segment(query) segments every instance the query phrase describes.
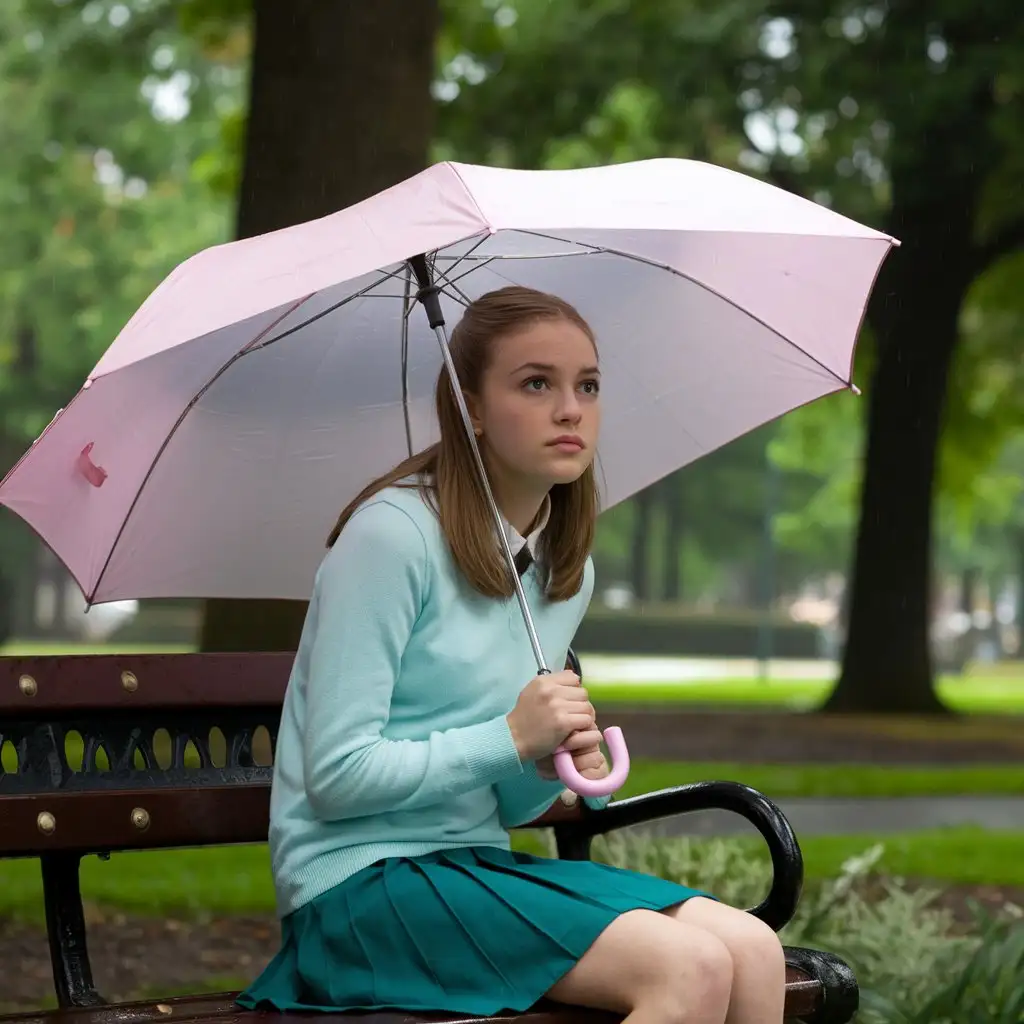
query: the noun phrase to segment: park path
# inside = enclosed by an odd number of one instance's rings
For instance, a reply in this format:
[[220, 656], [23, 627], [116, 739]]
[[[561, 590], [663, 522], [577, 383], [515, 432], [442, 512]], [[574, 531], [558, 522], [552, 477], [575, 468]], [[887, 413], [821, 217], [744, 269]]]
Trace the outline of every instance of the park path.
[[[956, 796], [952, 797], [863, 798], [781, 798], [777, 802], [799, 838], [814, 835], [848, 835], [902, 833], [911, 831], [971, 825], [994, 831], [1024, 831], [1024, 797]], [[724, 811], [708, 811], [689, 814], [646, 826], [637, 826], [636, 831], [666, 837], [726, 837], [756, 834], [752, 826], [737, 815]]]

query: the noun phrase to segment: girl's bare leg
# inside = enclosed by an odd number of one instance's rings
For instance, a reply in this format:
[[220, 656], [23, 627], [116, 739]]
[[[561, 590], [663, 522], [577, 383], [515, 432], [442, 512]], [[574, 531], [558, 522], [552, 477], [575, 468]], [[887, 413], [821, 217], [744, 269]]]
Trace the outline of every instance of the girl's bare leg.
[[785, 992], [785, 964], [781, 942], [775, 933], [760, 920], [743, 911], [703, 897], [694, 897], [665, 913], [680, 924], [700, 929], [717, 937], [729, 951], [733, 966], [732, 995], [725, 1024], [781, 1024], [784, 1014]]
[[653, 911], [637, 910], [622, 914], [601, 934], [577, 965], [548, 991], [549, 998], [564, 1003], [623, 1014], [630, 1024], [725, 1024], [734, 974], [732, 960], [724, 941], [700, 927]]

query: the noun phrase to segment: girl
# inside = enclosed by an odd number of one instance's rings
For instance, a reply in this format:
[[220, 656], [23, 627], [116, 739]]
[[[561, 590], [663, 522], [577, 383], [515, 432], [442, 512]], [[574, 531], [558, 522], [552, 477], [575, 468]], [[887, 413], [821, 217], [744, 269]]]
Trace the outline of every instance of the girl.
[[[630, 1015], [631, 1024], [777, 1024], [782, 1020], [785, 970], [779, 939], [760, 921], [693, 890], [655, 877], [589, 862], [566, 862], [510, 852], [508, 830], [540, 816], [562, 793], [551, 754], [564, 741], [581, 773], [595, 779], [608, 774], [592, 705], [577, 676], [567, 670], [537, 677], [532, 651], [446, 370], [435, 388], [441, 440], [369, 485], [341, 514], [319, 569], [283, 708], [275, 760], [269, 840], [282, 934], [281, 951], [239, 1001], [244, 1006], [304, 1010], [392, 1009], [483, 1015], [526, 1010], [542, 998]], [[547, 660], [561, 666], [593, 591], [592, 547], [597, 509], [594, 463], [601, 413], [598, 358], [592, 330], [568, 302], [528, 289], [510, 286], [473, 301], [451, 335], [452, 355]]]

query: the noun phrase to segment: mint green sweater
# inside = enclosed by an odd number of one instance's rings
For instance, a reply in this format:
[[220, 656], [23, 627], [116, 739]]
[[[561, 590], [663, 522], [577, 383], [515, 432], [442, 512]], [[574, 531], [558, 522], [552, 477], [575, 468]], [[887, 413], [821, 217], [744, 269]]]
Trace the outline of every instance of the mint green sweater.
[[[522, 688], [536, 675], [536, 664], [516, 599], [487, 599], [474, 592], [457, 571], [436, 517], [415, 489], [392, 487], [378, 494], [356, 511], [319, 567], [283, 707], [273, 777], [269, 839], [279, 915], [283, 917], [379, 859], [475, 845], [509, 846], [508, 829], [537, 818], [560, 796], [562, 784], [540, 778], [533, 763], [521, 764], [506, 719]], [[522, 579], [548, 665], [560, 669], [593, 591], [593, 566], [588, 559], [583, 589], [567, 602], [548, 602], [542, 595], [535, 567]]]

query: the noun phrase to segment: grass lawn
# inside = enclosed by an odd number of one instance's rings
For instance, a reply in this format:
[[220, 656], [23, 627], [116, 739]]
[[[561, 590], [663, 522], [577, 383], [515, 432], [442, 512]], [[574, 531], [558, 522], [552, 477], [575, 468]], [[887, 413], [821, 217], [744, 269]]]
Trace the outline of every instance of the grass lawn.
[[[749, 706], [753, 708], [804, 710], [815, 708], [823, 702], [833, 686], [833, 680], [776, 679], [763, 682], [756, 679], [732, 678], [672, 683], [608, 683], [591, 680], [585, 684], [597, 702], [636, 705], [650, 704], [673, 705]], [[1024, 714], [1024, 678], [979, 675], [975, 676], [941, 678], [937, 684], [938, 695], [947, 706], [958, 712], [980, 714]]]
[[[148, 914], [183, 914], [272, 913], [273, 906], [268, 853], [264, 845], [241, 847], [117, 854], [107, 863], [92, 857], [82, 863], [82, 892], [86, 902], [124, 911]], [[991, 833], [968, 827], [902, 834], [807, 837], [802, 842], [808, 879], [835, 876], [843, 862], [880, 842], [886, 847], [878, 869], [889, 874], [952, 883], [1024, 886], [1024, 832]], [[42, 906], [38, 864], [31, 861], [0, 861], [0, 916], [42, 922]], [[524, 833], [516, 836], [516, 846], [542, 853], [539, 837]], [[757, 838], [749, 840], [752, 856], [768, 856]]]
[[121, 644], [97, 643], [20, 641], [14, 640], [0, 646], [0, 656], [50, 656], [102, 654], [188, 653], [194, 651], [194, 646], [186, 644]]
[[945, 768], [894, 767], [857, 764], [809, 764], [789, 765], [712, 762], [704, 763], [668, 762], [634, 759], [630, 775], [619, 796], [631, 796], [697, 781], [724, 780], [741, 782], [775, 799], [791, 797], [891, 797], [977, 795], [1024, 795], [1024, 764], [989, 765]]

